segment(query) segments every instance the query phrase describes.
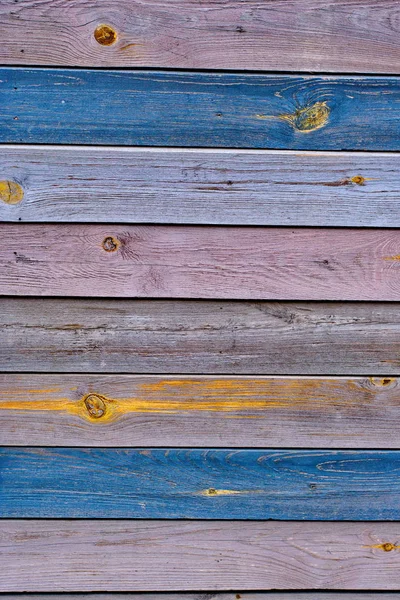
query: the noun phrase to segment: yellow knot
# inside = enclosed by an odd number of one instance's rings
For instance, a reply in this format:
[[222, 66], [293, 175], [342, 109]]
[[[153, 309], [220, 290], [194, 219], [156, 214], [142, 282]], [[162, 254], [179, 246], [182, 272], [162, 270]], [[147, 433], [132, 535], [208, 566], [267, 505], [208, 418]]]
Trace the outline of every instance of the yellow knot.
[[94, 33], [94, 37], [97, 42], [101, 45], [106, 46], [111, 46], [116, 42], [117, 38], [117, 33], [110, 25], [102, 24], [95, 29]]
[[326, 102], [318, 102], [310, 106], [296, 110], [293, 114], [288, 114], [280, 115], [279, 119], [289, 122], [293, 128], [301, 132], [305, 132], [305, 133], [317, 130], [325, 126], [328, 121], [330, 110]]
[[0, 199], [7, 204], [13, 205], [17, 204], [23, 200], [24, 194], [23, 188], [17, 183], [9, 180], [0, 181]]
[[98, 419], [104, 416], [106, 412], [106, 405], [105, 398], [97, 394], [93, 393], [88, 395], [84, 399], [84, 403], [89, 414], [93, 418]]

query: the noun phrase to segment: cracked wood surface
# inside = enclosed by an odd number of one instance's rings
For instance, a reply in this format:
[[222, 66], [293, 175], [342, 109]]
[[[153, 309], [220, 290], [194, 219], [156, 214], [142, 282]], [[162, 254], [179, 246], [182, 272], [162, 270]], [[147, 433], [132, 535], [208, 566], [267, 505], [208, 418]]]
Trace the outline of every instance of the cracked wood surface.
[[400, 119], [400, 79], [396, 77], [319, 76], [149, 71], [11, 68], [3, 67], [0, 71], [0, 97], [2, 108], [0, 124], [0, 143], [69, 144], [253, 148], [319, 150], [375, 150], [400, 151], [399, 123]]
[[400, 299], [400, 230], [350, 230], [345, 229], [166, 226], [33, 224], [3, 223], [0, 227], [0, 235], [7, 243], [0, 246], [0, 289], [2, 294], [14, 295], [164, 298], [282, 300], [377, 300], [392, 301]]
[[160, 223], [171, 224], [325, 226], [360, 227], [400, 227], [400, 155], [380, 153], [363, 153], [226, 150], [186, 149], [31, 146], [10, 146], [4, 145], [0, 159], [0, 221], [54, 222]]
[[387, 377], [259, 377], [163, 376], [2, 374], [0, 378], [0, 440], [2, 445], [91, 446], [149, 446], [254, 448], [287, 446], [305, 448], [400, 448], [400, 410], [398, 402], [399, 379]]
[[116, 591], [209, 590], [214, 592], [227, 589], [268, 590], [272, 589], [395, 590], [399, 588], [400, 554], [399, 550], [400, 528], [399, 523], [334, 523], [278, 522], [174, 521], [119, 521], [1, 520], [0, 525], [0, 538], [2, 550], [2, 568], [0, 572], [0, 588], [5, 592], [38, 591], [42, 592], [101, 591]]
[[70, 0], [66, 3], [25, 0], [17, 4], [11, 0], [1, 0], [0, 17], [3, 24], [0, 62], [4, 64], [145, 67], [295, 71], [399, 73], [400, 57], [399, 26], [400, 12], [397, 0], [266, 0], [259, 2], [254, 0], [221, 2], [210, 0], [199, 2], [191, 0], [148, 0], [144, 1], [122, 0], [115, 2], [108, 0]]

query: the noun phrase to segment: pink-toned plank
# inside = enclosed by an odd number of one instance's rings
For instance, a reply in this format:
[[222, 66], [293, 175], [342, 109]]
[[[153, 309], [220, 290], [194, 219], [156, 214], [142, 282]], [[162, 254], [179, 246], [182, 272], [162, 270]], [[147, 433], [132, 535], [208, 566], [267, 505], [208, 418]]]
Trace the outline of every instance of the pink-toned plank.
[[12, 295], [45, 295], [178, 298], [338, 300], [400, 300], [400, 230], [377, 230], [264, 228], [172, 226], [66, 225], [42, 225], [5, 223], [0, 226], [0, 293]]
[[2, 520], [0, 524], [1, 567], [0, 574], [0, 592], [118, 591], [164, 591], [209, 590], [214, 591], [232, 589], [258, 590], [281, 589], [398, 590], [400, 586], [400, 523], [285, 522], [173, 521], [90, 520], [84, 521]]
[[399, 73], [400, 61], [399, 18], [400, 10], [398, 0], [231, 0], [222, 2], [218, 0], [98, 0], [39, 1], [35, 0], [0, 0], [1, 35], [0, 62], [6, 64], [91, 66], [106, 66], [268, 70]]

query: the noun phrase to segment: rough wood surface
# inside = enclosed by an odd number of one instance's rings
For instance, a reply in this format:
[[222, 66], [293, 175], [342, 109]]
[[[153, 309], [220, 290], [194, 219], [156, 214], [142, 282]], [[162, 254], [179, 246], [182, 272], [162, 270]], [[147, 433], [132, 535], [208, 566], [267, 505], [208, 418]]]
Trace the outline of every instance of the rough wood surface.
[[0, 513], [2, 518], [122, 519], [209, 519], [340, 521], [391, 521], [400, 519], [400, 451], [269, 450], [168, 449], [62, 448], [23, 448], [1, 447], [0, 452]]
[[217, 147], [324, 150], [400, 150], [400, 77], [306, 76], [184, 72], [126, 71], [0, 68], [0, 98], [2, 109], [0, 124], [0, 143], [64, 144]]
[[163, 298], [325, 300], [370, 300], [387, 301], [400, 300], [400, 231], [376, 229], [353, 230], [343, 229], [167, 226], [32, 224], [4, 223], [0, 225], [0, 237], [8, 242], [0, 245], [0, 289], [2, 294], [14, 295]]
[[283, 151], [213, 150], [89, 147], [6, 146], [0, 154], [0, 179], [19, 186], [11, 197], [9, 191], [0, 195], [0, 220], [7, 221], [209, 224], [370, 227], [400, 227], [400, 155], [381, 153], [324, 153]]
[[13, 372], [139, 373], [186, 374], [255, 374], [368, 375], [373, 376], [400, 375], [400, 311], [397, 303], [345, 303], [173, 301], [101, 300], [2, 297], [0, 301], [1, 370]]
[[398, 590], [400, 574], [400, 525], [396, 523], [337, 523], [255, 522], [119, 521], [1, 520], [0, 525], [0, 540], [2, 552], [2, 568], [0, 572], [0, 590], [5, 592], [86, 591], [165, 591], [246, 589], [251, 590], [288, 589]]
[[2, 374], [0, 378], [0, 444], [5, 445], [127, 447], [131, 446], [220, 447], [238, 448], [247, 447], [372, 448], [400, 448], [399, 379], [387, 377], [318, 378], [284, 377], [196, 377], [73, 375], [24, 375]]
[[40, 3], [34, 0], [25, 0], [17, 5], [13, 0], [1, 0], [0, 5], [0, 18], [3, 25], [0, 62], [4, 64], [161, 67], [177, 68], [230, 69], [400, 73], [399, 6], [396, 0], [270, 0], [261, 2], [233, 0], [223, 3], [213, 0], [198, 2], [191, 0], [134, 1], [130, 0], [74, 0]]

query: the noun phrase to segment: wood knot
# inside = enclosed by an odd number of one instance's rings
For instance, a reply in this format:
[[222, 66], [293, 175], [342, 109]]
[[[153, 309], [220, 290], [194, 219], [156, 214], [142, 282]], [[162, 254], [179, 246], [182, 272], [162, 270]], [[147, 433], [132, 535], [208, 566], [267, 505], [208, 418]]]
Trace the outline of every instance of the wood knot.
[[114, 252], [117, 250], [119, 245], [119, 241], [115, 238], [111, 236], [107, 236], [103, 241], [102, 245], [103, 249], [107, 252]]
[[392, 385], [396, 383], [396, 379], [387, 377], [385, 378], [377, 378], [371, 377], [370, 380], [373, 386], [380, 387], [387, 387]]
[[9, 180], [0, 181], [0, 199], [7, 204], [12, 205], [17, 204], [23, 200], [24, 194], [23, 188], [17, 183]]
[[296, 110], [293, 114], [280, 115], [279, 118], [290, 123], [294, 129], [305, 133], [317, 130], [323, 127], [327, 124], [330, 112], [329, 108], [325, 102], [318, 102], [310, 106]]
[[365, 185], [365, 183], [366, 179], [362, 176], [360, 175], [358, 175], [351, 178], [351, 182], [357, 185], [361, 185], [359, 186]]
[[87, 395], [84, 399], [84, 403], [87, 410], [89, 414], [92, 418], [98, 419], [104, 416], [106, 412], [106, 405], [105, 398], [97, 394], [91, 394]]
[[395, 545], [392, 543], [386, 542], [388, 543], [383, 543], [381, 546], [382, 550], [386, 551], [384, 552], [389, 552], [394, 550], [395, 548], [396, 550], [396, 545]]
[[106, 46], [111, 46], [116, 42], [117, 38], [117, 33], [110, 25], [102, 24], [95, 29], [94, 33], [94, 37], [97, 42], [101, 45]]

